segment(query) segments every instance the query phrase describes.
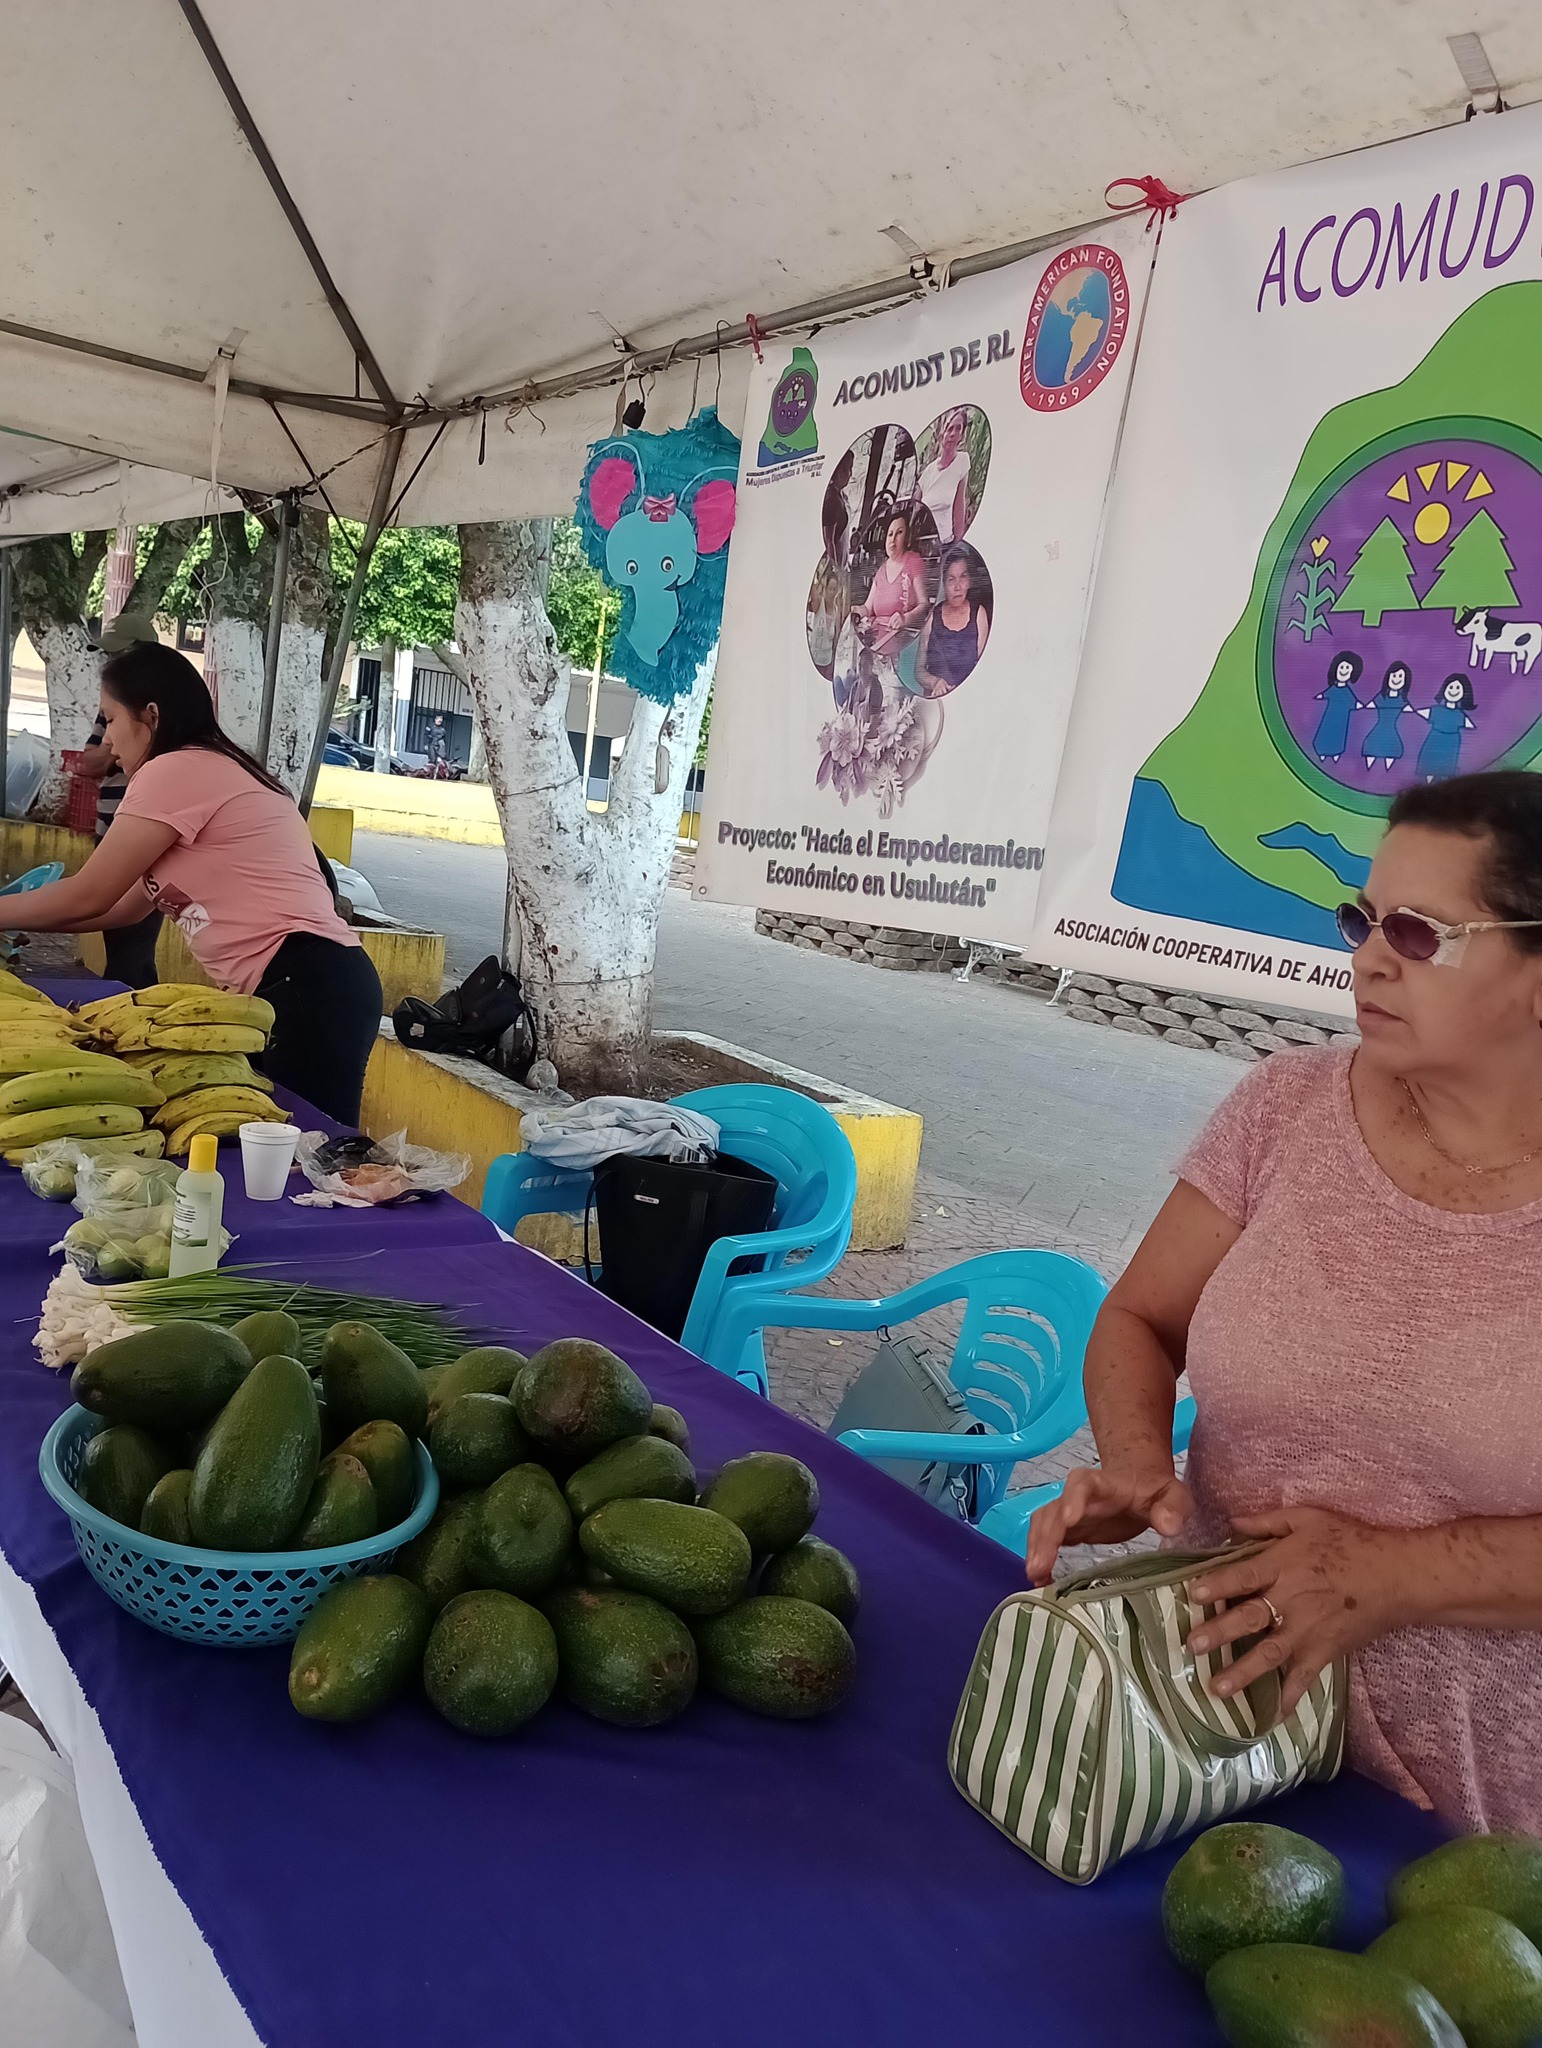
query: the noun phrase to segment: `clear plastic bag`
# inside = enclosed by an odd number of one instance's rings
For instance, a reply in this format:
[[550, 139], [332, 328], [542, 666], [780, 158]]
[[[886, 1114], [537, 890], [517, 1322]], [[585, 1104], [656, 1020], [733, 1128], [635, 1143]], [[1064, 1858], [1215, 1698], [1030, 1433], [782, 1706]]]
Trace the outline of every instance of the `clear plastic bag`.
[[21, 1169], [24, 1184], [42, 1200], [71, 1200], [75, 1197], [79, 1169], [84, 1160], [98, 1158], [116, 1163], [137, 1159], [142, 1166], [158, 1165], [162, 1161], [143, 1156], [148, 1139], [159, 1140], [160, 1133], [144, 1133], [134, 1137], [85, 1139], [63, 1138], [45, 1142], [33, 1148]]
[[58, 1247], [85, 1278], [110, 1283], [140, 1278], [162, 1278], [167, 1274], [179, 1163], [174, 1161], [94, 1155], [81, 1160], [76, 1171], [75, 1207], [82, 1212], [79, 1221], [67, 1229]]
[[315, 1193], [290, 1198], [300, 1204], [315, 1206], [385, 1206], [424, 1198], [458, 1187], [468, 1176], [471, 1164], [469, 1155], [440, 1152], [408, 1143], [404, 1129], [380, 1141], [359, 1137], [330, 1138], [319, 1132], [303, 1133], [297, 1144], [296, 1160]]

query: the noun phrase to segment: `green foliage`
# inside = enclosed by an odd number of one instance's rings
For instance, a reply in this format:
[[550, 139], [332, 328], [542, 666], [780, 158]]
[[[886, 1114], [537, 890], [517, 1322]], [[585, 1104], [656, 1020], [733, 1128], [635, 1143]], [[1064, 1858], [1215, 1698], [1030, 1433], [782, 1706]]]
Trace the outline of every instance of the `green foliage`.
[[693, 766], [704, 767], [706, 762], [713, 704], [713, 693], [710, 687], [703, 711]]
[[576, 524], [571, 517], [553, 520], [551, 569], [547, 605], [559, 648], [575, 665], [587, 670], [593, 664], [602, 603], [606, 606], [602, 668], [612, 649], [620, 616], [620, 602], [617, 593], [608, 591], [600, 575], [588, 562]]
[[[455, 606], [460, 568], [458, 535], [451, 527], [387, 528], [379, 537], [361, 595], [355, 623], [355, 638], [360, 646], [375, 646], [387, 638], [402, 648], [453, 640]], [[332, 527], [333, 572], [340, 589], [347, 589], [364, 529], [357, 522], [345, 521]]]

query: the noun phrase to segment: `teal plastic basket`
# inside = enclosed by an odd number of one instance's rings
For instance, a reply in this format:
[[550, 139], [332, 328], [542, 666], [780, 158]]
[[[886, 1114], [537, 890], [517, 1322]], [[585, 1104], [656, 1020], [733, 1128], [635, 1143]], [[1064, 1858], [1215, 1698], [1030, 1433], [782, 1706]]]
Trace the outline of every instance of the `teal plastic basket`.
[[397, 1551], [426, 1527], [438, 1502], [439, 1480], [423, 1444], [415, 1444], [418, 1488], [411, 1514], [394, 1528], [353, 1544], [290, 1552], [217, 1552], [170, 1543], [136, 1532], [96, 1511], [75, 1491], [74, 1482], [87, 1441], [105, 1425], [102, 1418], [77, 1405], [65, 1411], [45, 1436], [38, 1461], [44, 1488], [69, 1517], [80, 1557], [99, 1586], [127, 1612], [158, 1631], [189, 1643], [258, 1648], [289, 1642], [329, 1587], [343, 1580], [390, 1568]]

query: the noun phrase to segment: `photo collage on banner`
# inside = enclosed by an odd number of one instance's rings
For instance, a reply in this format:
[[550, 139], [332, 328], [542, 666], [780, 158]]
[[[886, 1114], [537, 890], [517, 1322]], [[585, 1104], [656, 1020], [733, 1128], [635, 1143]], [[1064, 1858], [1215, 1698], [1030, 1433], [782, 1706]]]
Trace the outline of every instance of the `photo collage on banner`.
[[1528, 110], [1223, 188], [1186, 203], [1165, 231], [1142, 335], [1029, 950], [1038, 958], [1134, 980], [1332, 1012], [1351, 1009], [1349, 961], [1333, 913], [1363, 886], [1391, 797], [1403, 787], [1485, 767], [1542, 765], [1542, 212], [1542, 110]]
[[1098, 536], [1153, 242], [1125, 220], [1105, 232], [956, 286], [900, 310], [770, 346], [750, 385], [695, 885], [697, 896], [1020, 944], [1030, 928]]

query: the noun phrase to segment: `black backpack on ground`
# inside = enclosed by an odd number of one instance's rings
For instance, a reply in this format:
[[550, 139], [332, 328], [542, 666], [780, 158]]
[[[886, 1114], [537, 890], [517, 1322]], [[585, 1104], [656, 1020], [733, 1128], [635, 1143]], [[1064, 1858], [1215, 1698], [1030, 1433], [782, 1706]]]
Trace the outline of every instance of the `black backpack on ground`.
[[[676, 1163], [663, 1158], [619, 1155], [600, 1162], [594, 1170], [591, 1200], [599, 1230], [603, 1271], [596, 1277], [588, 1253], [588, 1205], [585, 1214], [585, 1265], [589, 1278], [602, 1292], [667, 1336], [679, 1339], [710, 1244], [723, 1237], [763, 1231], [769, 1225], [778, 1191], [776, 1178], [747, 1162], [721, 1151], [707, 1164]], [[759, 1270], [762, 1261], [757, 1257], [734, 1262], [731, 1271]]]
[[459, 987], [448, 991], [432, 1004], [421, 998], [407, 997], [393, 1010], [392, 1021], [398, 1042], [413, 1049], [469, 1057], [491, 1062], [504, 1035], [512, 1033], [510, 1051], [500, 1067], [522, 1081], [537, 1056], [535, 1021], [517, 977], [502, 966], [496, 956], [487, 956]]

